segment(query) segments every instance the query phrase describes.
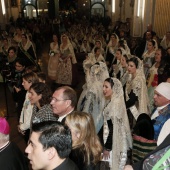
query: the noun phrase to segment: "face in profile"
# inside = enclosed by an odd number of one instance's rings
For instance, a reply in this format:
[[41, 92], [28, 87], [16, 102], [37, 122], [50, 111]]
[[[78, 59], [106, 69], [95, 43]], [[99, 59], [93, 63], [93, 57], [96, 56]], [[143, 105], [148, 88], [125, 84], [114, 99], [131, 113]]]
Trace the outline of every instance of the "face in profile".
[[125, 57], [123, 55], [121, 58], [121, 64], [123, 68], [127, 67], [127, 63]]
[[107, 98], [111, 98], [113, 92], [111, 86], [111, 84], [107, 81], [105, 81], [103, 85], [103, 93], [106, 99]]
[[42, 144], [39, 142], [39, 138], [40, 134], [35, 132], [32, 132], [28, 145], [25, 150], [25, 151], [28, 155], [28, 158], [32, 167], [33, 170], [37, 170], [46, 169], [48, 164], [49, 156], [49, 149], [44, 149]]
[[33, 83], [29, 82], [23, 78], [23, 80], [22, 84], [25, 90], [29, 90], [29, 89], [32, 84]]
[[169, 103], [169, 100], [163, 96], [155, 90], [154, 95], [154, 102], [155, 106], [160, 107], [165, 105]]
[[63, 89], [62, 89], [55, 91], [52, 97], [52, 99], [50, 103], [52, 107], [53, 113], [59, 115], [57, 116], [61, 116], [65, 114], [66, 113], [69, 106], [69, 105], [68, 101], [70, 101], [70, 100], [66, 100], [63, 96]]
[[161, 60], [161, 50], [157, 50], [155, 54], [155, 62], [160, 62]]
[[121, 60], [121, 52], [120, 51], [116, 51], [116, 58], [117, 60]]
[[39, 95], [34, 91], [35, 90], [31, 88], [29, 91], [29, 96], [28, 96], [31, 103], [31, 104], [35, 104], [39, 103], [40, 98], [41, 100], [42, 95], [41, 94]]

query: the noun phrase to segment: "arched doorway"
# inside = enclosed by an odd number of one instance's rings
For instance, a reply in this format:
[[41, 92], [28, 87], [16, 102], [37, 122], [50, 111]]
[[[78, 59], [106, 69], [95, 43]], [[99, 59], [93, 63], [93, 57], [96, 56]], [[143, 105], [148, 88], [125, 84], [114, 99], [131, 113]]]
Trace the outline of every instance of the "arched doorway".
[[97, 3], [99, 2], [92, 4], [91, 7], [91, 16], [96, 16], [105, 17], [105, 6], [101, 3]]
[[37, 18], [37, 11], [35, 6], [31, 4], [28, 4], [24, 6], [22, 12], [23, 10], [23, 14], [25, 18], [33, 19], [31, 18]]

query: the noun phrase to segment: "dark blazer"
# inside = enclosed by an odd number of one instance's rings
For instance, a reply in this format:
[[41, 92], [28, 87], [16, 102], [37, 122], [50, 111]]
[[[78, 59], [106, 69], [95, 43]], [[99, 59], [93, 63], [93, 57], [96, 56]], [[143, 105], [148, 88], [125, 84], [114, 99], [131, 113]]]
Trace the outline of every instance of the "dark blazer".
[[151, 152], [146, 156], [145, 157], [144, 159], [138, 162], [133, 165], [132, 166], [134, 170], [142, 170], [144, 160], [150, 156], [151, 155], [159, 151], [164, 148], [165, 148], [170, 145], [170, 133], [165, 139], [155, 150]]
[[62, 162], [59, 166], [52, 170], [80, 170], [78, 168], [73, 161], [68, 158], [63, 161], [65, 162]]

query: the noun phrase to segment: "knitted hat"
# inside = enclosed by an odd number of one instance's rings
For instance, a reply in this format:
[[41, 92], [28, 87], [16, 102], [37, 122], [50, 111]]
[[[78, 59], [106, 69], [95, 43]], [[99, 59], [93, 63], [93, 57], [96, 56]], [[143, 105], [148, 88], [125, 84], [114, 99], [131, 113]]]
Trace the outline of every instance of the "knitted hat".
[[170, 100], [170, 83], [167, 82], [163, 82], [161, 83], [156, 87], [155, 91], [156, 91], [169, 100]]
[[9, 124], [8, 123], [5, 118], [0, 117], [0, 133], [8, 135], [6, 134], [9, 134], [10, 130]]

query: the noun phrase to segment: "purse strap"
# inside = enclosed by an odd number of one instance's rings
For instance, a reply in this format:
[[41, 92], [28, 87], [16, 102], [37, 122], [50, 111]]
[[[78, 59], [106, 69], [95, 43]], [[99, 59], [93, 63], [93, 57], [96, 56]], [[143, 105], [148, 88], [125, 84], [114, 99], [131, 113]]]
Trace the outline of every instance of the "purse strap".
[[[162, 170], [159, 168], [164, 161], [170, 157], [170, 149], [169, 149], [160, 160], [156, 163], [152, 169], [153, 170], [159, 170], [157, 169]], [[166, 169], [169, 165], [170, 166], [169, 164], [167, 167], [166, 165]], [[163, 169], [165, 168], [164, 166]]]

